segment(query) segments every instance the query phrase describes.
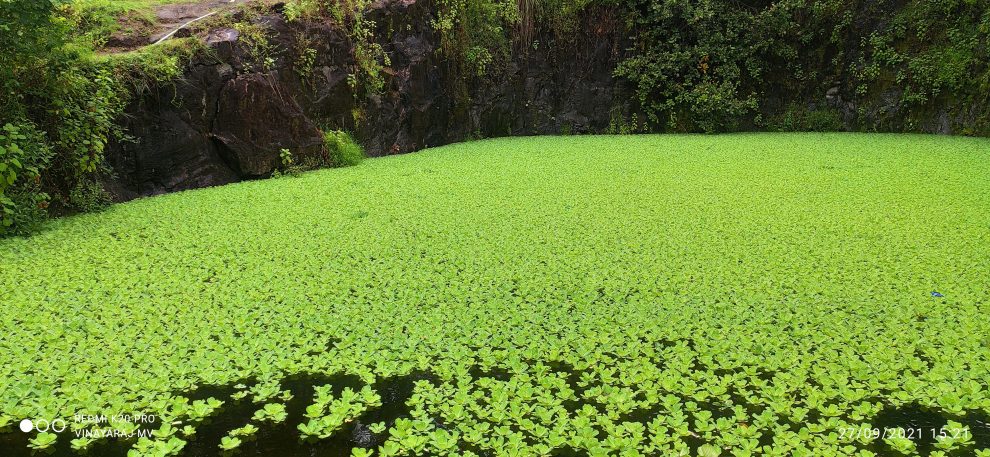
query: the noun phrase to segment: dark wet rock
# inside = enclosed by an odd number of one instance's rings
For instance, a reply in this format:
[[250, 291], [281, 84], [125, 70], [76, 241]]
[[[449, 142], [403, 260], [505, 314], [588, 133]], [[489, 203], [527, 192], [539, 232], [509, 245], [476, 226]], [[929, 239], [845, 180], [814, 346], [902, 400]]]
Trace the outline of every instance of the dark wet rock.
[[841, 102], [840, 92], [840, 88], [837, 86], [831, 88], [827, 91], [825, 96], [826, 100], [830, 105], [834, 105]]
[[224, 61], [231, 59], [234, 51], [234, 47], [239, 38], [239, 31], [229, 28], [220, 28], [211, 30], [205, 39], [205, 43], [209, 49], [216, 54], [217, 59]]
[[211, 47], [221, 43], [232, 43], [238, 41], [239, 33], [236, 29], [228, 28], [218, 28], [210, 31], [204, 42]]
[[269, 174], [277, 168], [280, 149], [288, 149], [298, 158], [321, 154], [323, 140], [322, 135], [316, 126], [304, 113], [288, 92], [283, 89], [279, 81], [274, 75], [253, 73], [239, 76], [225, 84], [219, 96], [216, 116], [213, 120], [212, 136], [219, 141], [221, 152], [240, 175], [246, 177], [257, 177]]
[[[141, 95], [130, 107], [122, 123], [136, 143], [110, 143], [107, 154], [116, 178], [104, 182], [118, 200], [178, 190], [223, 184], [267, 175], [276, 167], [280, 148], [290, 149], [297, 157], [320, 153], [322, 138], [317, 128], [352, 130], [371, 156], [403, 153], [477, 137], [594, 132], [604, 131], [615, 113], [629, 114], [631, 95], [611, 73], [629, 45], [622, 37], [621, 26], [606, 19], [617, 16], [604, 9], [587, 12], [577, 35], [560, 42], [550, 30], [537, 30], [538, 48], [514, 53], [515, 57], [503, 67], [484, 77], [463, 77], [438, 53], [439, 39], [431, 27], [431, 2], [411, 0], [380, 0], [366, 13], [377, 25], [376, 35], [392, 63], [384, 72], [384, 90], [376, 95], [356, 94], [347, 79], [356, 67], [352, 44], [345, 33], [324, 22], [288, 22], [278, 14], [266, 14], [251, 18], [241, 12], [239, 20], [249, 20], [265, 29], [273, 52], [262, 62], [234, 28], [214, 28], [203, 37], [209, 51], [194, 59], [177, 82]], [[300, 68], [300, 57], [307, 46], [316, 57], [310, 68]]]
[[943, 134], [951, 134], [952, 130], [951, 121], [948, 113], [944, 109], [939, 112], [936, 123], [937, 125], [935, 128], [936, 133]]
[[364, 448], [372, 447], [375, 443], [375, 437], [367, 425], [357, 422], [353, 430], [351, 439], [357, 447]]
[[215, 144], [179, 113], [171, 109], [158, 107], [149, 107], [140, 112], [140, 117], [131, 119], [129, 133], [138, 139], [136, 143], [126, 142], [118, 144], [114, 154], [109, 155], [108, 160], [117, 177], [105, 181], [108, 190], [120, 200], [125, 200], [144, 196], [224, 184], [238, 181], [240, 177], [221, 157]]

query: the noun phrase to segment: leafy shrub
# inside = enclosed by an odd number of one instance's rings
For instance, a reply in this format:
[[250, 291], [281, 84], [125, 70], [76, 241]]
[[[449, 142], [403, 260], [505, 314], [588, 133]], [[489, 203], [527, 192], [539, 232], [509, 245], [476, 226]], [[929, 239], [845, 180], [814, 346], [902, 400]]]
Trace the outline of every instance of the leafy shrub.
[[[355, 69], [348, 76], [348, 82], [355, 94], [380, 94], [384, 88], [383, 70], [392, 64], [390, 58], [375, 38], [381, 38], [374, 35], [376, 24], [365, 14], [372, 0], [293, 0], [286, 5], [286, 15], [290, 20], [328, 18], [345, 31], [353, 44], [353, 55], [357, 64]], [[315, 56], [307, 56], [302, 53], [302, 58], [313, 60]]]
[[759, 99], [752, 83], [761, 77], [767, 65], [765, 50], [772, 48], [773, 33], [762, 33], [779, 13], [750, 8], [736, 2], [690, 2], [682, 0], [630, 0], [621, 3], [626, 7], [628, 24], [635, 29], [636, 52], [617, 67], [616, 74], [634, 82], [638, 101], [652, 124], [660, 128], [678, 131], [702, 131], [709, 132], [737, 130], [744, 119], [755, 111]]
[[837, 110], [831, 109], [821, 109], [807, 112], [805, 118], [805, 131], [827, 132], [844, 131], [845, 127], [841, 114]]
[[55, 80], [72, 56], [62, 51], [70, 28], [68, 23], [53, 14], [62, 2], [58, 0], [0, 0], [0, 90], [0, 119], [13, 119], [15, 114], [23, 114], [25, 99], [40, 92]]
[[99, 209], [105, 206], [106, 196], [99, 194], [93, 184], [96, 175], [104, 171], [104, 152], [109, 140], [127, 138], [116, 122], [131, 98], [153, 86], [170, 81], [180, 74], [182, 61], [201, 49], [196, 40], [178, 40], [137, 52], [105, 56], [93, 53], [107, 33], [109, 11], [122, 11], [138, 4], [121, 5], [101, 0], [72, 3], [55, 0], [0, 0], [0, 117], [11, 126], [4, 130], [5, 141], [17, 145], [6, 152], [6, 156], [21, 155], [16, 162], [7, 163], [6, 170], [24, 174], [4, 190], [4, 215], [6, 227], [0, 234], [24, 233], [45, 216], [49, 199], [61, 210]]
[[112, 204], [112, 199], [99, 182], [89, 177], [78, 182], [70, 192], [69, 197], [69, 203], [72, 208], [81, 212], [95, 212], [104, 210]]
[[338, 130], [329, 131], [324, 134], [324, 145], [326, 153], [328, 165], [335, 167], [344, 167], [359, 165], [365, 157], [364, 149], [355, 141], [351, 135], [346, 132]]
[[675, 106], [684, 107], [689, 112], [686, 116], [676, 111], [670, 121], [685, 123], [680, 125], [672, 124], [682, 131], [698, 131], [709, 132], [732, 131], [738, 130], [740, 122], [748, 114], [756, 110], [758, 103], [755, 94], [741, 95], [736, 81], [721, 81], [705, 80], [696, 84], [691, 90], [681, 92], [674, 97]]
[[[807, 102], [810, 93], [818, 101], [838, 80], [850, 86], [844, 88], [856, 94], [854, 102], [865, 110], [891, 113], [891, 119], [878, 119], [889, 130], [913, 131], [937, 106], [952, 111], [984, 106], [990, 77], [990, 16], [984, 2], [968, 0], [909, 0], [893, 8], [885, 2], [852, 2], [840, 0], [779, 0], [759, 2], [694, 2], [683, 0], [617, 0], [612, 3], [622, 9], [634, 41], [627, 58], [620, 63], [615, 73], [633, 83], [637, 100], [655, 129], [679, 131], [724, 131], [751, 128], [761, 103], [771, 98]], [[835, 129], [835, 116], [813, 114], [794, 123], [798, 129]], [[972, 130], [972, 124], [960, 127]]]
[[322, 0], [289, 0], [285, 6], [285, 14], [288, 20], [293, 21], [304, 19], [313, 19], [318, 15], [322, 7]]
[[280, 150], [279, 156], [282, 167], [285, 168], [291, 167], [294, 163], [293, 155], [289, 149], [284, 148]]
[[300, 176], [303, 172], [319, 168], [324, 165], [320, 157], [316, 156], [307, 156], [301, 163], [297, 161], [295, 156], [290, 150], [282, 148], [279, 153], [279, 158], [280, 166], [273, 171], [272, 178], [278, 178], [284, 176], [290, 176], [295, 177]]
[[55, 128], [56, 146], [61, 153], [66, 172], [75, 174], [74, 178], [98, 171], [103, 162], [105, 147], [111, 136], [118, 136], [122, 134], [119, 126], [115, 123], [116, 117], [123, 109], [126, 95], [118, 88], [116, 80], [108, 69], [87, 65], [78, 71], [64, 74], [53, 101], [53, 107], [61, 114]]
[[480, 76], [485, 74], [494, 62], [503, 62], [509, 56], [511, 27], [519, 21], [519, 11], [516, 0], [486, 0], [480, 1], [440, 0], [432, 26], [440, 33], [440, 43], [442, 52], [456, 65], [461, 67], [459, 74], [463, 76]]
[[833, 109], [809, 110], [798, 105], [791, 105], [782, 113], [772, 118], [768, 124], [768, 129], [773, 131], [792, 132], [808, 131], [813, 132], [832, 132], [845, 130], [845, 126], [840, 113]]
[[27, 121], [16, 124], [5, 124], [0, 131], [0, 235], [9, 234], [23, 234], [34, 228], [45, 216], [45, 209], [48, 204], [48, 195], [41, 191], [41, 170], [46, 168], [52, 155], [43, 134]]
[[648, 127], [641, 121], [638, 113], [634, 113], [628, 117], [618, 109], [611, 110], [610, 121], [605, 133], [610, 134], [626, 134], [645, 133]]

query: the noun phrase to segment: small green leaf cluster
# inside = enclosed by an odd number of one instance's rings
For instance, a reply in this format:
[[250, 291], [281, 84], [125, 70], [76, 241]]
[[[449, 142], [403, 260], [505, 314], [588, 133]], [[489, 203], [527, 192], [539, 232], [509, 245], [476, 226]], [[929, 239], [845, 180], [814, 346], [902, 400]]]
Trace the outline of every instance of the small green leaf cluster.
[[358, 165], [364, 160], [365, 156], [364, 149], [354, 139], [349, 133], [339, 130], [331, 130], [324, 133], [324, 144], [325, 152], [328, 164], [333, 167], [345, 167]]
[[315, 393], [315, 402], [306, 408], [305, 417], [309, 419], [308, 422], [302, 423], [297, 427], [303, 438], [314, 438], [325, 439], [330, 437], [343, 425], [357, 418], [361, 413], [370, 408], [381, 406], [381, 397], [367, 386], [357, 393], [350, 388], [345, 388], [338, 399], [331, 394], [332, 385], [316, 386]]
[[179, 455], [186, 445], [186, 441], [174, 436], [163, 436], [154, 440], [144, 437], [140, 438], [134, 446], [128, 453], [128, 457], [169, 457]]
[[254, 414], [253, 419], [259, 422], [268, 422], [279, 423], [284, 422], [287, 417], [287, 413], [285, 407], [285, 405], [277, 403], [266, 404], [265, 406]]

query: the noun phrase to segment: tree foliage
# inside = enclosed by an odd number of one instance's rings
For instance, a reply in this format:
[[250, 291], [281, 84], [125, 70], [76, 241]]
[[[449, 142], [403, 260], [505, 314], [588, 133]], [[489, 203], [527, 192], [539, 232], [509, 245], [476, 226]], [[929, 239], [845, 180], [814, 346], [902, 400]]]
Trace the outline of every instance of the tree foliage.
[[0, 112], [5, 116], [21, 114], [25, 98], [33, 94], [32, 89], [42, 86], [46, 83], [45, 79], [56, 77], [60, 70], [64, 69], [66, 57], [62, 50], [67, 34], [66, 24], [52, 13], [62, 4], [62, 0], [0, 0], [0, 83], [4, 91], [0, 95]]
[[0, 191], [0, 235], [27, 234], [44, 219], [50, 205], [64, 212], [92, 210], [103, 206], [108, 197], [96, 181], [96, 177], [105, 171], [104, 152], [109, 140], [124, 137], [117, 120], [135, 90], [136, 81], [157, 82], [169, 80], [178, 75], [179, 59], [190, 48], [176, 45], [160, 46], [141, 52], [107, 58], [97, 56], [91, 51], [98, 46], [80, 23], [81, 17], [70, 0], [0, 0], [0, 153], [0, 174], [4, 175]]
[[48, 166], [52, 153], [47, 138], [34, 119], [46, 116], [44, 100], [48, 98], [48, 92], [66, 69], [71, 58], [63, 50], [67, 32], [66, 24], [53, 14], [62, 1], [56, 0], [0, 0], [0, 100], [0, 198], [0, 235], [27, 232], [44, 217], [44, 211], [48, 204], [48, 195], [40, 190], [41, 172]]
[[[913, 0], [905, 2], [857, 2], [846, 0], [789, 0], [767, 1], [612, 0], [613, 4], [623, 9], [634, 41], [630, 55], [616, 72], [633, 83], [639, 103], [657, 129], [681, 131], [721, 131], [760, 126], [760, 114], [772, 112], [795, 101], [822, 100], [827, 89], [846, 81], [844, 89], [862, 110], [888, 110], [892, 115], [856, 127], [867, 130], [917, 130], [919, 121], [947, 100], [960, 109], [985, 102], [990, 85], [989, 42], [990, 11], [985, 2], [970, 0]], [[984, 118], [962, 122], [972, 129], [989, 120]]]

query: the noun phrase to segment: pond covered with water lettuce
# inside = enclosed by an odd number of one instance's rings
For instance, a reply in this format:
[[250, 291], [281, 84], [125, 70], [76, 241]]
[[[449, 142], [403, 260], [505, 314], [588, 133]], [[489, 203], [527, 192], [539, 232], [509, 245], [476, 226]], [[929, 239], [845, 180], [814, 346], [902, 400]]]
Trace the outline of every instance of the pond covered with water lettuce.
[[[0, 241], [0, 455], [30, 455], [32, 446], [61, 455], [221, 455], [359, 455], [863, 455], [973, 455], [990, 448], [990, 291], [990, 141], [908, 135], [750, 134], [721, 136], [551, 137], [481, 141], [366, 162], [358, 167], [157, 197], [119, 205], [104, 213], [62, 219], [35, 237]], [[76, 415], [155, 415], [155, 424], [73, 422]], [[17, 430], [21, 419], [66, 420], [67, 430], [56, 435]], [[148, 428], [153, 438], [76, 440], [77, 433], [112, 430], [125, 434]]]

